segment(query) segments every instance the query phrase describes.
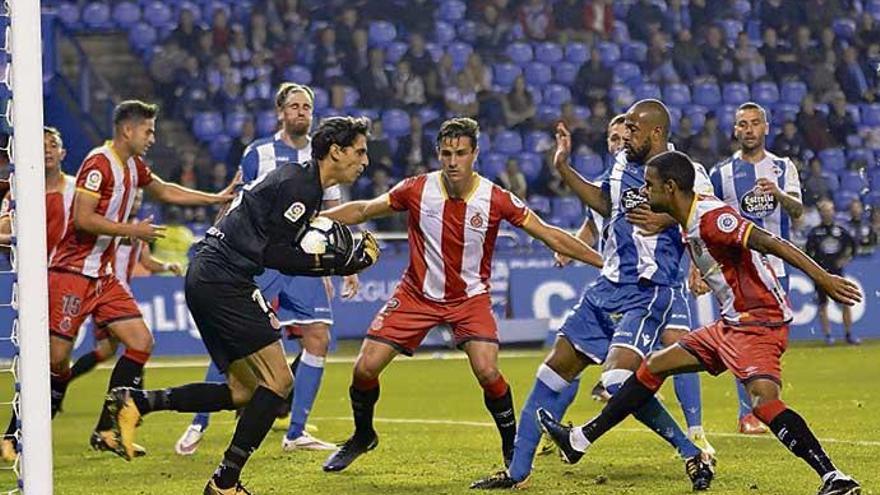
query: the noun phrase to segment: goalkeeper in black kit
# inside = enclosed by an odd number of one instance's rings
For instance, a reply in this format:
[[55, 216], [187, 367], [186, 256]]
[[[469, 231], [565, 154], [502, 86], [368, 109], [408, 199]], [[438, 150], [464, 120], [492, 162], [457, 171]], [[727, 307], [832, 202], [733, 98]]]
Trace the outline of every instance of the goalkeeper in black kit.
[[239, 481], [241, 469], [269, 431], [279, 407], [291, 391], [293, 380], [279, 337], [277, 320], [252, 279], [266, 268], [273, 268], [290, 275], [347, 275], [359, 272], [375, 263], [379, 254], [377, 243], [367, 231], [356, 245], [347, 227], [316, 216], [321, 207], [324, 187], [353, 183], [368, 165], [367, 144], [369, 120], [346, 117], [334, 117], [323, 121], [312, 139], [312, 160], [283, 166], [247, 185], [233, 201], [228, 211], [197, 246], [186, 276], [185, 291], [187, 304], [211, 358], [227, 378], [227, 383], [194, 383], [162, 390], [113, 389], [107, 399], [114, 418], [114, 430], [122, 456], [132, 459], [135, 429], [143, 416], [154, 411], [207, 412], [244, 408], [224, 458], [203, 490], [206, 495], [249, 494]]

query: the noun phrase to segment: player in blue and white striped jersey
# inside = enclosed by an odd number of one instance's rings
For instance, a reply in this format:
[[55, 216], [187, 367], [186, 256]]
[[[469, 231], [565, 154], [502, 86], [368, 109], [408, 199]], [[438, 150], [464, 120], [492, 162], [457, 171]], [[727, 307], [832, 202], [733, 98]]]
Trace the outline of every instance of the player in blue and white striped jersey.
[[[796, 167], [789, 158], [775, 156], [764, 148], [769, 129], [766, 110], [754, 102], [747, 102], [737, 108], [734, 123], [734, 134], [742, 149], [715, 166], [710, 176], [715, 196], [737, 210], [743, 217], [778, 237], [789, 240], [791, 219], [796, 219], [802, 215], [804, 210], [801, 198], [801, 185]], [[739, 432], [747, 434], [765, 434], [768, 430], [751, 412], [751, 401], [742, 383], [737, 382], [739, 401]], [[770, 265], [785, 291], [789, 289], [789, 280], [784, 262], [778, 257], [767, 255]]]

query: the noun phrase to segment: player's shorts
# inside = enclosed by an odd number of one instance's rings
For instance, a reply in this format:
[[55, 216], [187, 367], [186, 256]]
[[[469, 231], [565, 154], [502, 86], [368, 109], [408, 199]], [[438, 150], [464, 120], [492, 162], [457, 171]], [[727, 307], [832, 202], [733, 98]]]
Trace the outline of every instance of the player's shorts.
[[687, 331], [693, 330], [690, 306], [690, 296], [683, 286], [673, 289], [673, 300], [666, 328], [672, 328], [683, 329]]
[[129, 319], [142, 318], [141, 312], [130, 292], [122, 285], [114, 275], [108, 275], [97, 278], [90, 278], [78, 273], [50, 269], [48, 278], [49, 290], [49, 328], [52, 335], [72, 341], [76, 339], [79, 330], [85, 319], [91, 314], [97, 328], [106, 327], [115, 322]]
[[653, 350], [659, 341], [662, 330], [667, 326], [673, 307], [675, 288], [651, 284], [616, 284], [602, 276], [585, 289], [580, 301], [573, 309], [559, 329], [558, 334], [566, 338], [576, 350], [598, 363], [605, 362], [610, 347], [617, 346], [633, 350], [643, 357]]
[[498, 343], [497, 323], [491, 309], [491, 300], [488, 293], [477, 295], [456, 303], [440, 303], [429, 300], [399, 285], [392, 296], [375, 317], [367, 333], [366, 338], [387, 344], [404, 355], [411, 356], [431, 329], [438, 325], [448, 324], [451, 328], [455, 345], [459, 348], [469, 341], [480, 341]]
[[185, 294], [188, 307], [204, 343], [213, 361], [223, 374], [231, 363], [276, 342], [281, 334], [270, 324], [269, 307], [252, 278], [243, 274], [232, 274], [222, 260], [196, 254], [189, 266], [185, 281]]
[[788, 325], [776, 327], [736, 327], [725, 324], [721, 319], [684, 336], [677, 344], [696, 357], [710, 374], [719, 375], [728, 369], [738, 379], [745, 383], [760, 378], [769, 379], [781, 384], [781, 357], [787, 347], [789, 330]]
[[255, 282], [261, 290], [267, 301], [278, 300], [276, 315], [282, 325], [305, 325], [315, 323], [333, 324], [333, 316], [329, 298], [321, 277], [298, 277], [288, 276], [271, 269], [266, 269], [264, 273], [255, 278]]

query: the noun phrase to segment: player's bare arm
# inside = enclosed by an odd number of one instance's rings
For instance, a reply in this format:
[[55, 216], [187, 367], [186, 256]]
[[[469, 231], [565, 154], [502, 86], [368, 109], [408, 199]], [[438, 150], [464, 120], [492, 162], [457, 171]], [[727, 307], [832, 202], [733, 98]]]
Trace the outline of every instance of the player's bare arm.
[[12, 238], [11, 217], [8, 213], [4, 215], [0, 216], [0, 247], [8, 247], [12, 242]]
[[95, 213], [99, 200], [99, 196], [89, 191], [78, 190], [74, 198], [73, 219], [75, 228], [93, 235], [127, 236], [141, 239], [150, 242], [165, 236], [166, 226], [151, 224], [152, 216], [137, 222], [130, 223], [116, 222], [109, 220], [101, 214]]
[[[586, 218], [575, 234], [576, 237], [584, 242], [591, 247], [595, 245], [598, 237], [598, 230], [594, 221], [590, 218]], [[559, 268], [566, 266], [572, 259], [554, 251], [554, 258], [556, 266], [561, 267]]]
[[673, 217], [665, 213], [658, 213], [651, 211], [647, 204], [643, 204], [629, 211], [626, 215], [627, 220], [640, 230], [643, 235], [649, 236], [658, 234], [677, 223]]
[[145, 243], [140, 251], [139, 263], [151, 273], [161, 273], [170, 271], [177, 276], [183, 275], [183, 269], [180, 263], [176, 262], [170, 263], [161, 261], [152, 255], [149, 245]]
[[390, 198], [387, 193], [370, 200], [351, 201], [333, 208], [321, 212], [320, 215], [327, 217], [347, 225], [354, 225], [363, 223], [372, 219], [387, 216], [396, 212], [390, 207]]
[[757, 226], [753, 226], [747, 240], [747, 247], [765, 254], [769, 254], [777, 256], [806, 274], [812, 279], [836, 301], [851, 306], [862, 301], [863, 297], [858, 287], [852, 282], [842, 277], [831, 274], [823, 269], [803, 252], [788, 241], [775, 236]]
[[708, 293], [712, 290], [703, 279], [701, 273], [694, 263], [691, 263], [688, 278], [688, 287], [694, 296], [699, 296]]
[[563, 255], [600, 268], [603, 266], [601, 255], [584, 242], [560, 228], [546, 223], [534, 213], [530, 213], [522, 227], [530, 236], [541, 241], [552, 250]]
[[195, 190], [184, 187], [178, 184], [166, 182], [154, 174], [153, 174], [150, 184], [143, 188], [161, 202], [186, 206], [210, 205], [226, 203], [230, 201], [234, 198], [234, 190], [241, 179], [240, 171], [225, 189], [217, 193], [208, 193]]
[[798, 194], [785, 192], [779, 188], [777, 182], [764, 178], [760, 178], [756, 182], [762, 193], [768, 193], [774, 196], [780, 203], [782, 207], [791, 218], [796, 219], [802, 216], [804, 212], [804, 207]]
[[610, 198], [597, 186], [584, 179], [571, 165], [570, 161], [571, 147], [571, 134], [563, 123], [558, 123], [556, 130], [556, 151], [554, 157], [554, 164], [564, 182], [580, 199], [586, 205], [605, 217], [610, 215], [611, 207]]

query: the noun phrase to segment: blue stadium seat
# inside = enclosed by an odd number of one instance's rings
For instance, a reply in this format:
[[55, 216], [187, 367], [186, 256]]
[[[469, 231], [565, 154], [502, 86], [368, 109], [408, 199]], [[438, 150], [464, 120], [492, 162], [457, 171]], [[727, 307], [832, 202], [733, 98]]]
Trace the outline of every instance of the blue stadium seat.
[[516, 154], [522, 151], [523, 145], [521, 135], [515, 131], [506, 130], [498, 133], [494, 136], [493, 143], [493, 149], [498, 152], [508, 155]]
[[481, 153], [484, 152], [491, 152], [491, 140], [488, 133], [484, 132], [481, 132], [478, 137], [477, 143]]
[[579, 68], [576, 64], [569, 62], [560, 62], [553, 65], [553, 80], [559, 83], [570, 86], [575, 82]]
[[57, 11], [58, 17], [64, 26], [72, 29], [76, 29], [80, 27], [80, 9], [76, 3], [63, 2], [58, 5]]
[[554, 146], [554, 139], [551, 135], [544, 131], [538, 130], [534, 130], [526, 132], [523, 142], [524, 150], [530, 152], [534, 152], [538, 153], [546, 151]]
[[410, 117], [405, 111], [398, 109], [387, 109], [382, 114], [382, 119], [383, 129], [386, 135], [393, 138], [399, 137], [409, 133], [410, 127]]
[[781, 100], [785, 103], [800, 105], [802, 100], [807, 93], [807, 85], [801, 81], [787, 81], [782, 84], [781, 89]]
[[827, 184], [830, 191], [834, 191], [839, 189], [839, 177], [837, 173], [833, 171], [823, 171], [821, 175], [825, 180]]
[[436, 21], [434, 27], [434, 39], [438, 44], [445, 45], [452, 42], [456, 37], [456, 31], [452, 25], [443, 21]]
[[373, 21], [369, 23], [368, 32], [368, 41], [370, 46], [386, 47], [386, 46], [396, 39], [397, 33], [395, 26], [391, 23], [386, 21]]
[[294, 65], [286, 68], [283, 74], [285, 80], [288, 81], [307, 85], [312, 83], [312, 75], [309, 68], [299, 65]]
[[604, 171], [605, 167], [602, 159], [599, 155], [593, 154], [579, 154], [574, 156], [573, 163], [574, 168], [582, 175], [589, 180], [594, 180], [600, 176]]
[[579, 119], [585, 121], [591, 117], [591, 112], [589, 108], [585, 106], [576, 105], [574, 108], [574, 115]]
[[473, 47], [466, 43], [462, 42], [453, 42], [448, 46], [446, 51], [452, 59], [453, 63], [453, 67], [457, 70], [463, 69], [466, 64], [468, 59], [473, 51]]
[[613, 113], [622, 113], [632, 105], [635, 101], [635, 97], [631, 89], [627, 86], [619, 84], [613, 84], [609, 91], [608, 96], [611, 103]]
[[873, 208], [880, 208], [880, 189], [876, 189], [867, 193], [863, 198], [863, 202], [864, 204]]
[[171, 25], [176, 25], [176, 20], [173, 15], [171, 8], [164, 2], [156, 0], [158, 1], [153, 1], [144, 6], [143, 13], [143, 18], [154, 27], [161, 30], [166, 29], [170, 29]]
[[572, 96], [570, 90], [565, 86], [557, 84], [549, 84], [544, 89], [543, 100], [547, 105], [560, 106], [571, 101]]
[[677, 107], [668, 107], [670, 118], [672, 131], [675, 132], [678, 130], [680, 120], [682, 116], [682, 112], [681, 108]]
[[864, 142], [861, 136], [857, 134], [851, 134], [846, 137], [846, 146], [849, 148], [858, 148], [864, 146]]
[[861, 120], [861, 116], [860, 107], [855, 104], [847, 104], [846, 107], [847, 112], [849, 113], [853, 120], [854, 124], [858, 125], [862, 123]]
[[583, 205], [579, 199], [573, 196], [555, 197], [551, 200], [553, 215], [561, 218], [565, 222], [566, 226], [573, 226], [581, 223], [585, 215]]
[[151, 201], [144, 201], [138, 214], [138, 218], [146, 218], [153, 217], [153, 222], [157, 224], [162, 224], [163, 220], [162, 206], [158, 204]]
[[109, 7], [106, 2], [96, 2], [98, 1], [87, 4], [83, 9], [81, 18], [86, 27], [92, 29], [108, 29], [112, 27], [111, 16], [111, 12]]
[[663, 89], [663, 100], [667, 105], [674, 106], [683, 106], [690, 103], [691, 99], [690, 91], [687, 85], [676, 83], [666, 85]]
[[525, 65], [533, 59], [533, 53], [532, 48], [529, 44], [521, 42], [515, 42], [508, 45], [504, 52], [507, 57], [514, 63], [521, 66]]
[[372, 121], [380, 120], [380, 114], [379, 110], [372, 108], [352, 108], [350, 109], [346, 109], [346, 113], [354, 117], [366, 117]]
[[658, 99], [658, 100], [662, 99], [662, 95], [660, 87], [657, 84], [648, 82], [638, 85], [635, 89], [635, 97], [640, 100], [649, 98]]
[[697, 132], [703, 128], [708, 110], [707, 108], [701, 105], [691, 104], [683, 107], [683, 115], [689, 117], [692, 123], [693, 130]]
[[503, 153], [491, 153], [481, 154], [480, 155], [478, 166], [481, 175], [493, 181], [499, 174], [505, 170], [507, 158]]
[[722, 97], [720, 89], [717, 84], [708, 82], [694, 84], [693, 101], [695, 103], [707, 107], [714, 107], [722, 103]]
[[155, 45], [158, 36], [155, 29], [151, 26], [143, 22], [139, 22], [133, 26], [129, 32], [129, 42], [136, 51], [143, 52]]
[[[435, 109], [429, 106], [426, 106], [419, 109], [417, 113], [423, 125], [426, 125], [435, 121], [440, 117], [440, 113]], [[481, 133], [481, 137], [488, 134]]]
[[832, 29], [839, 38], [846, 40], [853, 40], [856, 30], [856, 24], [854, 20], [844, 17], [835, 19], [832, 24]]
[[237, 137], [241, 135], [243, 124], [249, 118], [249, 114], [243, 111], [239, 110], [237, 111], [233, 111], [225, 115], [225, 133], [230, 136]]
[[536, 118], [539, 123], [546, 125], [554, 125], [561, 117], [561, 109], [556, 106], [547, 104], [543, 104], [538, 106], [536, 113]]
[[347, 108], [355, 107], [359, 104], [360, 95], [358, 91], [354, 88], [350, 86], [344, 86], [343, 91], [343, 106]]
[[777, 85], [773, 82], [765, 81], [767, 82], [757, 82], [752, 85], [751, 90], [751, 94], [752, 100], [761, 105], [767, 107], [771, 106], [779, 101], [779, 91]]
[[534, 194], [536, 195], [531, 195], [528, 201], [529, 208], [545, 218], [550, 216], [552, 211], [550, 198], [540, 195]]
[[549, 66], [541, 62], [536, 62], [527, 63], [524, 71], [524, 75], [526, 83], [541, 88], [552, 81], [552, 73]]
[[834, 197], [835, 209], [839, 212], [844, 212], [848, 210], [852, 202], [856, 200], [860, 200], [860, 195], [854, 192], [846, 190], [838, 190], [834, 192]]
[[478, 26], [476, 22], [469, 20], [457, 24], [456, 29], [458, 39], [465, 41], [471, 44], [476, 43], [478, 32]]
[[209, 111], [197, 113], [194, 117], [193, 122], [193, 132], [196, 138], [202, 141], [210, 141], [222, 133], [224, 128], [223, 119], [219, 112]]
[[732, 46], [735, 42], [739, 33], [744, 30], [742, 22], [738, 20], [732, 19], [726, 19], [721, 21], [721, 25], [725, 34], [727, 44]]
[[724, 103], [737, 106], [744, 103], [750, 99], [750, 92], [748, 87], [745, 83], [733, 82], [724, 84], [722, 91], [722, 95]]
[[867, 180], [863, 175], [856, 171], [843, 171], [840, 176], [840, 186], [841, 190], [854, 192], [861, 195], [863, 193], [867, 192], [869, 185]]
[[541, 42], [536, 45], [534, 49], [534, 58], [537, 60], [547, 64], [552, 64], [563, 61], [564, 55], [562, 47], [556, 43], [550, 42]]
[[581, 65], [589, 60], [590, 56], [590, 49], [584, 43], [576, 42], [569, 42], [565, 48], [565, 59], [569, 62], [573, 63], [577, 65]]
[[517, 156], [517, 160], [521, 171], [525, 177], [528, 183], [532, 183], [540, 177], [543, 166], [543, 161], [540, 154], [529, 152], [524, 152]]
[[516, 78], [522, 73], [522, 69], [518, 65], [511, 63], [506, 62], [493, 65], [493, 82], [508, 91], [512, 86]]
[[623, 43], [631, 39], [627, 26], [625, 22], [621, 20], [615, 20], [613, 23], [612, 35], [613, 43], [620, 44], [618, 43]]
[[318, 87], [313, 87], [314, 95], [314, 106], [315, 110], [323, 110], [329, 106], [329, 96], [326, 90], [322, 88]]
[[467, 9], [465, 2], [458, 0], [444, 0], [436, 11], [435, 14], [438, 19], [452, 23], [455, 23], [464, 19]]
[[647, 53], [647, 47], [644, 43], [637, 41], [630, 41], [622, 44], [621, 49], [621, 59], [627, 61], [637, 63], [641, 63], [645, 62]]
[[120, 29], [127, 30], [141, 19], [141, 11], [137, 4], [127, 1], [125, 1], [115, 5], [112, 12], [113, 23]]
[[542, 103], [543, 95], [541, 88], [536, 86], [527, 84], [527, 91], [531, 94], [533, 101], [534, 105], [539, 105]]
[[747, 18], [752, 9], [751, 4], [748, 0], [736, 0], [734, 3], [734, 9], [739, 19], [743, 19]]
[[193, 16], [194, 22], [198, 24], [202, 23], [203, 16], [202, 14], [202, 10], [197, 4], [192, 2], [193, 1], [185, 0], [180, 2], [177, 6], [176, 10], [178, 17], [179, 17], [183, 10], [188, 10]]
[[278, 124], [277, 116], [275, 110], [265, 110], [259, 112], [256, 117], [256, 132], [258, 137], [264, 137], [274, 133], [277, 128]]
[[602, 63], [606, 67], [614, 66], [621, 58], [620, 48], [617, 43], [604, 41], [598, 44], [598, 47]]
[[211, 139], [209, 146], [209, 153], [214, 161], [225, 161], [229, 153], [232, 141], [228, 135], [220, 134]]
[[778, 128], [784, 125], [785, 121], [796, 121], [800, 108], [798, 104], [780, 103], [775, 105], [774, 105], [772, 109], [766, 109], [769, 113], [769, 119], [773, 126]]
[[618, 62], [614, 67], [614, 78], [615, 82], [622, 83], [630, 87], [638, 85], [642, 82], [642, 75], [641, 68], [636, 64], [629, 62]]
[[876, 168], [870, 170], [868, 174], [870, 183], [873, 189], [880, 191], [880, 168]]
[[867, 164], [872, 166], [875, 162], [875, 155], [873, 151], [869, 149], [865, 148], [852, 148], [847, 150], [846, 154], [847, 162], [851, 163], [858, 160], [863, 160]]
[[385, 58], [386, 62], [391, 64], [395, 64], [401, 60], [406, 53], [408, 49], [407, 43], [400, 41], [393, 41], [387, 45], [385, 53]]
[[822, 164], [824, 170], [838, 172], [845, 169], [846, 165], [846, 162], [843, 150], [839, 148], [828, 148], [818, 152], [818, 157]]
[[880, 126], [880, 104], [875, 103], [873, 104], [866, 104], [861, 106], [861, 120], [863, 125], [874, 127]]

